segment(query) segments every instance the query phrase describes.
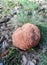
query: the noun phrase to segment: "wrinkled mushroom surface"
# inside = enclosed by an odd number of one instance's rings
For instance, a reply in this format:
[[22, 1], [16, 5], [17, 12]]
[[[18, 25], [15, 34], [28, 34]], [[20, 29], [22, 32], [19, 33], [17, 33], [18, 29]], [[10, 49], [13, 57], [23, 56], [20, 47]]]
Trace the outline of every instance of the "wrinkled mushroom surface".
[[35, 47], [39, 42], [40, 38], [40, 32], [37, 26], [34, 25], [29, 23], [24, 24], [21, 28], [20, 26], [16, 31], [13, 32], [12, 37], [12, 41], [14, 46], [20, 49], [25, 50], [26, 50], [31, 47]]

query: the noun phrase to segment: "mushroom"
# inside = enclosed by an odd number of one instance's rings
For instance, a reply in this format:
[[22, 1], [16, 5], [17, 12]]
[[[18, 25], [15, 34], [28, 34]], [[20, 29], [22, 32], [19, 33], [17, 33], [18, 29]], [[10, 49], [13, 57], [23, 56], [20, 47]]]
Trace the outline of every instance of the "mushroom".
[[40, 40], [40, 32], [37, 26], [33, 24], [29, 23], [24, 24], [22, 27], [20, 27], [16, 30], [13, 32], [12, 37], [12, 41], [14, 46], [22, 50], [26, 50], [32, 47], [35, 47], [37, 44], [38, 46], [38, 44]]

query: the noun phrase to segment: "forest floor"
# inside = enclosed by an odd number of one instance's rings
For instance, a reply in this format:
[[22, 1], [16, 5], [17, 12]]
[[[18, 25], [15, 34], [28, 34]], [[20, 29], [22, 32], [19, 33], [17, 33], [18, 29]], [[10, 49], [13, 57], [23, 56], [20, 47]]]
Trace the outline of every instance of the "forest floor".
[[[41, 3], [43, 2], [37, 3], [39, 2], [31, 2], [24, 0], [26, 1], [22, 0], [24, 1], [22, 2], [19, 0], [21, 2], [17, 2], [9, 0], [3, 0], [5, 1], [1, 0], [0, 1], [0, 65], [46, 65], [47, 63], [47, 2]], [[14, 31], [19, 27], [23, 25], [24, 23], [28, 23], [27, 22], [37, 25], [40, 30], [41, 35], [41, 39], [39, 43], [35, 48], [31, 48], [26, 51], [23, 51], [19, 49], [14, 47], [12, 42], [12, 38], [11, 38], [13, 31]]]

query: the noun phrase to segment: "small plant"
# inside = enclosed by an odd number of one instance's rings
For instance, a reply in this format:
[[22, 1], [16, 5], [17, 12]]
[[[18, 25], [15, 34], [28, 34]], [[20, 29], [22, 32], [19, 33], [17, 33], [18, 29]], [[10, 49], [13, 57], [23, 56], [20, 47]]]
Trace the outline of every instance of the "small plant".
[[[5, 58], [5, 60], [3, 61], [4, 65], [22, 65], [20, 64], [21, 62], [20, 62], [20, 58], [21, 58], [20, 54], [19, 54], [19, 50], [18, 49], [12, 49], [12, 48], [10, 48], [8, 49], [9, 52], [6, 58]], [[4, 62], [5, 61], [5, 62]]]

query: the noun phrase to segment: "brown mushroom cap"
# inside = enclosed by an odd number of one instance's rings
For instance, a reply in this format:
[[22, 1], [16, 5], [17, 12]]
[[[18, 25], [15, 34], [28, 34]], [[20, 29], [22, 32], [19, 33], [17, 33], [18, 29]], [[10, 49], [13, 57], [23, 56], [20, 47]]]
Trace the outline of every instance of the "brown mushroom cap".
[[26, 50], [31, 47], [35, 47], [38, 43], [40, 39], [40, 32], [37, 26], [34, 25], [29, 23], [24, 24], [21, 28], [20, 26], [14, 33], [13, 31], [12, 37], [12, 41], [14, 46], [23, 50]]

